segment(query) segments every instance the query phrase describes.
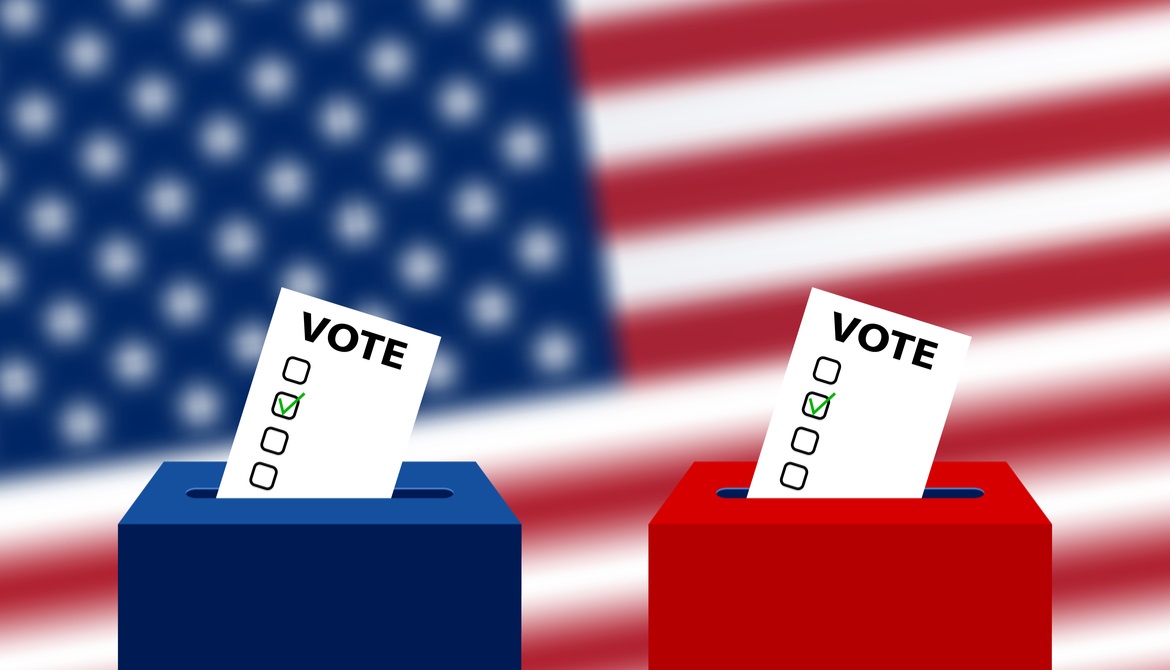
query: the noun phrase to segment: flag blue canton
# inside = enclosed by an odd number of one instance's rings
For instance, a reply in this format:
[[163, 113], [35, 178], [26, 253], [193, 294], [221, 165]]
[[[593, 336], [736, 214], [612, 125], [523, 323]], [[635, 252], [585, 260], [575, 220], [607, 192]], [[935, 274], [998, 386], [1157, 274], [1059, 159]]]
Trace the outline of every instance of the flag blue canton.
[[599, 254], [574, 103], [568, 29], [554, 2], [400, 2], [327, 0], [176, 3], [136, 0], [103, 3], [0, 0], [0, 430], [0, 469], [230, 435], [236, 424], [279, 287], [285, 286], [435, 333], [444, 338], [422, 409], [609, 378], [615, 372], [613, 330], [599, 276]]

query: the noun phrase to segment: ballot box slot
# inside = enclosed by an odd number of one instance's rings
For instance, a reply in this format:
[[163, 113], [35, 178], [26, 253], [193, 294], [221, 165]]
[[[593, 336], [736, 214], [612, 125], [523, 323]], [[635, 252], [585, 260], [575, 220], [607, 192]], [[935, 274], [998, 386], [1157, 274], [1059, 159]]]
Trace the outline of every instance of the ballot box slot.
[[985, 493], [982, 489], [974, 487], [952, 487], [950, 488], [940, 487], [938, 488], [926, 488], [923, 494], [923, 498], [981, 498]]
[[396, 499], [419, 498], [448, 498], [453, 496], [453, 491], [449, 488], [415, 487], [406, 487], [402, 488], [395, 488], [392, 497]]
[[[393, 499], [441, 499], [453, 497], [453, 489], [441, 487], [403, 487], [394, 489]], [[215, 499], [219, 488], [211, 487], [195, 487], [187, 490], [186, 495], [191, 498], [200, 499], [208, 498]]]
[[[984, 495], [984, 491], [976, 487], [940, 487], [936, 488], [925, 488], [922, 498], [927, 499], [962, 499], [979, 498]], [[748, 487], [725, 487], [717, 490], [718, 497], [729, 499], [747, 498]]]

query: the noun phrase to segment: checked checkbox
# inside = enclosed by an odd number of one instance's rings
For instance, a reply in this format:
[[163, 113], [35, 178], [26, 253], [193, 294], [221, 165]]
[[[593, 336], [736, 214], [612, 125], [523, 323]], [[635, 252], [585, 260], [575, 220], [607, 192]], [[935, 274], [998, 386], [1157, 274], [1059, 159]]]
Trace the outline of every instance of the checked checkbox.
[[283, 419], [290, 420], [294, 418], [300, 405], [300, 400], [306, 395], [302, 392], [298, 397], [288, 393], [278, 392], [274, 398], [272, 406], [272, 414]]
[[829, 408], [830, 402], [836, 393], [826, 396], [814, 392], [810, 392], [806, 395], [802, 408], [803, 415], [819, 420], [823, 420], [827, 415]]

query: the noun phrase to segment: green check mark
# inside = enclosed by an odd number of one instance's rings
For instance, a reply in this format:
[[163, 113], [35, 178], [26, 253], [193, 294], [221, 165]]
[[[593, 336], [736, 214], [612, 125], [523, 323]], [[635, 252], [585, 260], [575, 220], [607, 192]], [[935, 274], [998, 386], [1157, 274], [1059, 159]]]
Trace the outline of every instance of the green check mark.
[[282, 415], [286, 414], [290, 410], [304, 397], [305, 393], [303, 392], [294, 400], [290, 403], [288, 407], [285, 407], [281, 399], [278, 396], [277, 401]]
[[821, 409], [825, 407], [828, 403], [836, 395], [837, 394], [833, 393], [825, 399], [819, 406], [813, 406], [813, 399], [809, 397], [808, 401], [813, 415], [816, 415]]

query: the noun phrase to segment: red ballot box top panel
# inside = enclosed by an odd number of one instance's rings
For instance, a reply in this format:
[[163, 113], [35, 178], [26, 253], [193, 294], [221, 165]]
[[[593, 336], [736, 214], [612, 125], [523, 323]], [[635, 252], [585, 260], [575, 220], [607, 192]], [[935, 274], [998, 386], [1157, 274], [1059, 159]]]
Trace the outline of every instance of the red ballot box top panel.
[[1006, 462], [935, 462], [928, 479], [927, 488], [977, 488], [983, 490], [983, 496], [971, 498], [828, 498], [808, 499], [786, 498], [725, 498], [717, 494], [720, 489], [749, 486], [755, 467], [754, 462], [695, 462], [690, 468], [651, 521], [651, 525], [735, 524], [752, 525], [793, 524], [1025, 524], [1050, 526], [1050, 522]]

